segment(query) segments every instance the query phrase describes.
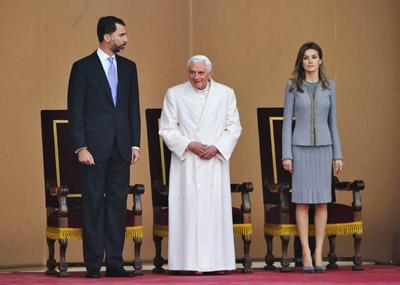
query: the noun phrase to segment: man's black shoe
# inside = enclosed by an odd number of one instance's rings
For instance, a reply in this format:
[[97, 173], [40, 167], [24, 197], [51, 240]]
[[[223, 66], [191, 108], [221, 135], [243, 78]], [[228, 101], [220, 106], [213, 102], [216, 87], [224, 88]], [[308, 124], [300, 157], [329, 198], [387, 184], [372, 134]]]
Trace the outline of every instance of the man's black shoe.
[[134, 276], [133, 272], [127, 271], [125, 269], [121, 268], [117, 269], [107, 269], [106, 272], [105, 276], [108, 277], [130, 277]]
[[88, 271], [86, 274], [86, 278], [99, 278], [101, 277], [99, 272], [97, 271]]

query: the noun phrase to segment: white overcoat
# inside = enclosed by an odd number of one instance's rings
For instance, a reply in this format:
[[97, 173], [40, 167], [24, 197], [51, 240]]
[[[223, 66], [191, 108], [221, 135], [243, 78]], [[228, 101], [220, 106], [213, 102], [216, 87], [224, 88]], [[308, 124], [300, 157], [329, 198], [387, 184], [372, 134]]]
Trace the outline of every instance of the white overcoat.
[[[234, 92], [231, 88], [211, 80], [211, 85], [204, 108], [200, 104], [200, 99], [189, 82], [175, 86], [167, 90], [164, 100], [159, 129], [160, 135], [172, 153], [171, 160], [169, 186], [169, 231], [168, 264], [169, 270], [214, 271], [235, 269], [235, 260], [230, 185], [229, 160], [241, 133], [241, 125]], [[186, 150], [188, 144], [193, 141], [216, 146], [220, 154], [209, 160], [205, 160]]]

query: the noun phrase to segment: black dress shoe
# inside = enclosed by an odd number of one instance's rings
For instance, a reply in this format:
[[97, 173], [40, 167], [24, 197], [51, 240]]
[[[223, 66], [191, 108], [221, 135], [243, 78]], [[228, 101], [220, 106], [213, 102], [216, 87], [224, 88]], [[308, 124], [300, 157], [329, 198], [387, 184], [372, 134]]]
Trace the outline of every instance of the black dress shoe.
[[106, 269], [106, 273], [105, 276], [108, 277], [130, 277], [134, 276], [133, 272], [127, 271], [126, 270], [122, 268], [117, 268], [119, 269]]
[[86, 274], [86, 278], [99, 278], [101, 277], [99, 272], [97, 271], [88, 271]]

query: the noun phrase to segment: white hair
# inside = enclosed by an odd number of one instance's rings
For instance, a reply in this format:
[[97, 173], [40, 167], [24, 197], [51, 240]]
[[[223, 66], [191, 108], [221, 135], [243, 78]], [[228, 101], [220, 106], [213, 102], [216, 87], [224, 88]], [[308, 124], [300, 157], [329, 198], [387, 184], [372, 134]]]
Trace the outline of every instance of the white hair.
[[208, 72], [211, 72], [212, 70], [212, 64], [209, 58], [203, 55], [193, 55], [187, 62], [187, 70], [193, 64], [200, 62], [203, 62], [205, 65]]

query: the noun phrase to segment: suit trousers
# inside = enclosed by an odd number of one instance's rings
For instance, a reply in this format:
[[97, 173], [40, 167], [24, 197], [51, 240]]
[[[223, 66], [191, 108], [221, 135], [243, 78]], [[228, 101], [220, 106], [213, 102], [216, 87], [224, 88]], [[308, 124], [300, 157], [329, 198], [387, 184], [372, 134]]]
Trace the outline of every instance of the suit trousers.
[[105, 265], [110, 269], [122, 268], [123, 264], [122, 254], [125, 237], [126, 215], [126, 202], [129, 189], [130, 169], [130, 164], [120, 156], [120, 152], [115, 141], [110, 155], [108, 159], [104, 161], [95, 161], [95, 164], [90, 166], [82, 165], [80, 169], [83, 206], [83, 252], [85, 265], [88, 271], [99, 271], [103, 263], [105, 253]]

